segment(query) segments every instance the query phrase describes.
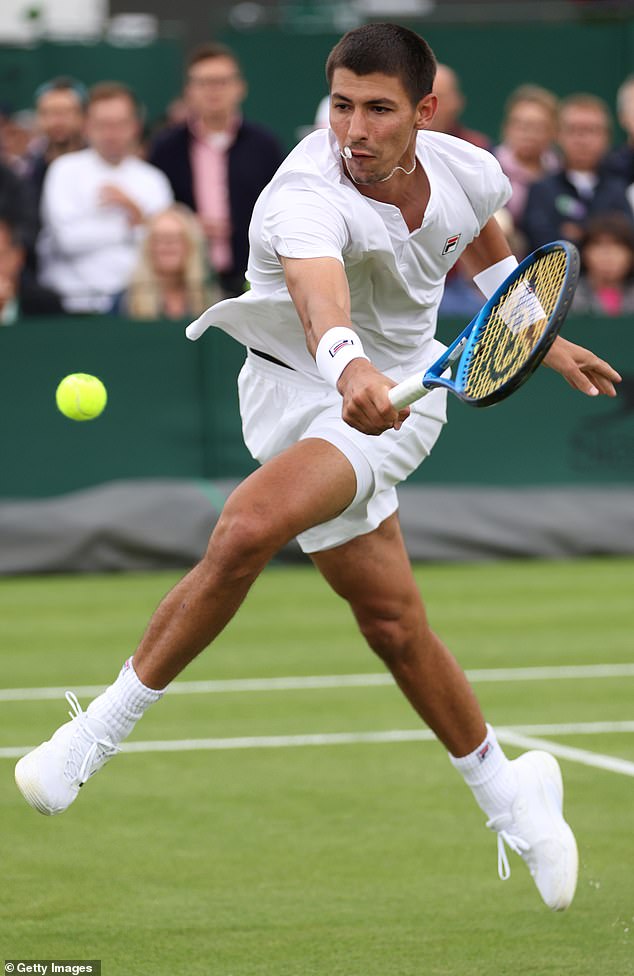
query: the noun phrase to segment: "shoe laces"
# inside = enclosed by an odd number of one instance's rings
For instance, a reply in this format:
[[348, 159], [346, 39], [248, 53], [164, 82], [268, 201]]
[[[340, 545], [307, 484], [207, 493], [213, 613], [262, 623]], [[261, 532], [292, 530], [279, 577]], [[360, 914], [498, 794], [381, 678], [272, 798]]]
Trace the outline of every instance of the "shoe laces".
[[106, 761], [121, 750], [107, 738], [99, 737], [91, 726], [89, 717], [82, 709], [76, 696], [73, 692], [67, 691], [65, 697], [72, 710], [68, 713], [76, 727], [76, 733], [71, 740], [69, 746], [69, 751], [65, 767], [65, 775], [68, 780], [81, 786], [94, 773], [103, 766]]
[[504, 881], [510, 878], [511, 870], [506, 849], [506, 846], [515, 853], [524, 858], [530, 850], [530, 844], [518, 835], [513, 833], [511, 829], [505, 829], [512, 826], [507, 814], [487, 821], [486, 827], [497, 832], [498, 868], [498, 876]]

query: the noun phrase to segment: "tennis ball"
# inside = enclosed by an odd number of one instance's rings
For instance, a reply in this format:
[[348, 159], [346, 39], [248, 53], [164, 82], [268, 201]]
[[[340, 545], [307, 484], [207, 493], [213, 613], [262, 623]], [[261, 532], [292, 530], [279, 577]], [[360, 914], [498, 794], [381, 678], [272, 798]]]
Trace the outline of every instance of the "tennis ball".
[[83, 421], [95, 418], [101, 414], [107, 404], [107, 391], [102, 381], [93, 375], [81, 373], [67, 375], [59, 384], [56, 391], [56, 403], [58, 408], [66, 417], [78, 421]]

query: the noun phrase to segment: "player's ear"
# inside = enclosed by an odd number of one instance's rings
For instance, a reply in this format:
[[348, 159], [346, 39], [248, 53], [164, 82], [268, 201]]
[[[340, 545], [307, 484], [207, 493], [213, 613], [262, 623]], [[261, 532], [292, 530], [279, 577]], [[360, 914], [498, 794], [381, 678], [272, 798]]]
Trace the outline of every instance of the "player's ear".
[[438, 99], [435, 94], [429, 93], [422, 98], [418, 103], [416, 107], [415, 128], [419, 130], [429, 128], [437, 109]]

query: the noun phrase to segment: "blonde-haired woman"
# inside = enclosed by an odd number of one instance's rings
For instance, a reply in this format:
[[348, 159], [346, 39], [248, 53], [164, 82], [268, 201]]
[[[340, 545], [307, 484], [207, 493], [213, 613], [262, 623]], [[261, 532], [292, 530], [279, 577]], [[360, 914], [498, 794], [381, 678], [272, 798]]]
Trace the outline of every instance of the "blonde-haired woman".
[[147, 221], [147, 232], [141, 247], [140, 256], [127, 290], [123, 295], [119, 311], [135, 319], [182, 319], [196, 317], [220, 297], [210, 285], [208, 266], [206, 261], [204, 236], [197, 219], [189, 207], [176, 203]]
[[493, 150], [503, 170], [511, 182], [512, 197], [506, 206], [517, 227], [521, 222], [526, 204], [529, 187], [532, 183], [559, 169], [560, 161], [554, 147], [557, 134], [559, 103], [555, 95], [548, 90], [534, 84], [525, 84], [513, 91], [507, 100], [502, 127], [502, 142]]

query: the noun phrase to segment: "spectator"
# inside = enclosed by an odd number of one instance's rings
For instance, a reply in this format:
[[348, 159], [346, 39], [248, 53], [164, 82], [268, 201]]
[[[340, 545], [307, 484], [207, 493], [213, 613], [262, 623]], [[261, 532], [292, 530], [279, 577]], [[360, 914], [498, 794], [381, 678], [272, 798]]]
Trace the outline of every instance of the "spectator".
[[626, 142], [621, 146], [611, 151], [606, 158], [606, 171], [621, 178], [629, 185], [634, 184], [634, 75], [630, 75], [621, 85], [617, 92], [616, 108], [619, 122], [626, 134]]
[[491, 149], [491, 140], [485, 134], [465, 127], [460, 120], [465, 107], [466, 101], [461, 89], [459, 80], [455, 71], [446, 65], [438, 63], [432, 92], [438, 97], [438, 105], [430, 129], [434, 131], [445, 133], [464, 140], [476, 146], [489, 150]]
[[324, 128], [329, 128], [330, 124], [330, 96], [326, 94], [319, 102], [316, 111], [313, 129]]
[[35, 136], [35, 118], [34, 113], [28, 110], [4, 113], [2, 119], [2, 123], [0, 127], [0, 142], [2, 161], [20, 177], [24, 176], [26, 172], [28, 153]]
[[27, 176], [34, 189], [36, 200], [39, 206], [44, 178], [50, 164], [61, 155], [84, 148], [84, 114], [87, 92], [82, 84], [69, 77], [57, 77], [39, 87], [35, 93], [36, 121], [40, 139], [28, 161]]
[[494, 216], [504, 235], [510, 248], [514, 255], [518, 260], [526, 256], [527, 251], [525, 238], [517, 229], [514, 220], [506, 206], [495, 212]]
[[530, 250], [550, 241], [563, 238], [576, 243], [581, 240], [587, 220], [592, 216], [614, 212], [619, 212], [632, 219], [632, 213], [626, 197], [626, 185], [623, 180], [607, 174], [602, 166], [610, 141], [611, 126], [608, 108], [602, 100], [591, 94], [575, 94], [566, 99], [561, 103], [558, 140], [563, 158], [560, 170], [534, 183], [530, 187], [522, 225]]
[[243, 293], [248, 253], [248, 228], [255, 201], [282, 161], [284, 154], [276, 137], [266, 129], [242, 118], [239, 110], [247, 90], [238, 62], [230, 49], [218, 44], [208, 44], [194, 52], [189, 60], [185, 96], [190, 114], [189, 122], [178, 125], [158, 136], [148, 158], [164, 172], [170, 180], [175, 198], [199, 214], [208, 244], [209, 263], [216, 272], [224, 295], [233, 296]]
[[148, 220], [147, 234], [141, 246], [141, 253], [130, 283], [121, 303], [121, 311], [136, 319], [175, 319], [196, 318], [219, 297], [209, 288], [204, 236], [195, 215], [185, 205], [177, 203]]
[[24, 316], [51, 315], [62, 313], [62, 308], [59, 299], [55, 294], [39, 286], [34, 278], [25, 268], [25, 249], [15, 228], [8, 220], [0, 218], [0, 325], [12, 325]]
[[609, 316], [634, 313], [634, 228], [631, 222], [620, 213], [597, 217], [589, 221], [581, 245], [582, 272], [573, 303], [573, 312], [592, 312]]
[[127, 287], [135, 262], [145, 219], [169, 205], [173, 196], [164, 174], [136, 156], [140, 128], [139, 109], [132, 91], [117, 83], [105, 82], [94, 87], [89, 94], [86, 119], [86, 134], [88, 148], [61, 156], [51, 164], [44, 181], [41, 212], [43, 226], [38, 245], [40, 281], [61, 294], [65, 310], [73, 312], [104, 312], [111, 308], [114, 297]]
[[557, 134], [558, 100], [551, 92], [536, 85], [522, 85], [512, 93], [506, 103], [502, 128], [502, 141], [493, 151], [511, 183], [512, 195], [506, 206], [516, 227], [520, 225], [524, 212], [529, 188], [532, 183], [560, 169], [559, 157], [553, 147]]
[[35, 204], [31, 190], [27, 183], [13, 172], [7, 165], [0, 163], [0, 218], [6, 221], [13, 227], [21, 245], [29, 248], [34, 245], [37, 228], [37, 214]]

